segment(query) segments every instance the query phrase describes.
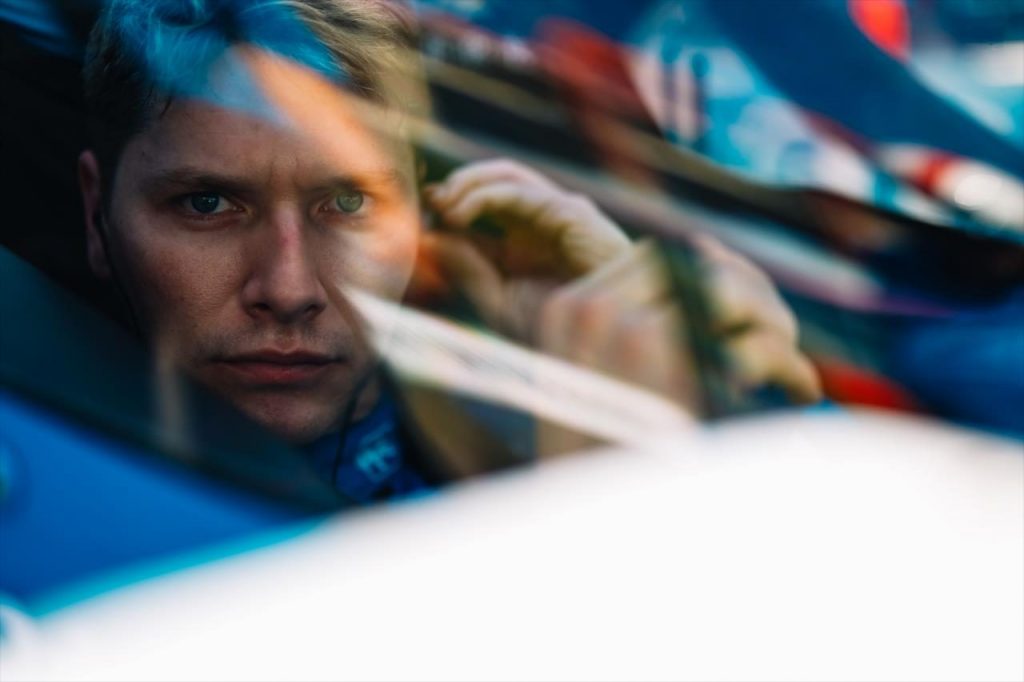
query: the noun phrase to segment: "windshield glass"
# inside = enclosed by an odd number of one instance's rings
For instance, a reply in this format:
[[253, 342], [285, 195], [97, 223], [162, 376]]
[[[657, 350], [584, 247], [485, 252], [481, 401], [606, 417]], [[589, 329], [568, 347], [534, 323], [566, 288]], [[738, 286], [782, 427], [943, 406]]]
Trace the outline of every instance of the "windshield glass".
[[84, 301], [49, 293], [7, 299], [2, 381], [12, 401], [27, 400], [245, 488], [319, 508], [364, 504], [424, 493], [465, 477], [611, 444], [640, 445], [741, 415], [859, 405], [930, 416], [1020, 437], [1021, 335], [1024, 210], [1020, 4], [959, 1], [850, 0], [724, 3], [680, 0], [616, 3], [421, 0], [414, 2], [115, 2], [7, 4], [2, 11], [8, 115], [11, 217], [4, 228], [6, 296], [28, 285], [50, 291], [33, 266]]

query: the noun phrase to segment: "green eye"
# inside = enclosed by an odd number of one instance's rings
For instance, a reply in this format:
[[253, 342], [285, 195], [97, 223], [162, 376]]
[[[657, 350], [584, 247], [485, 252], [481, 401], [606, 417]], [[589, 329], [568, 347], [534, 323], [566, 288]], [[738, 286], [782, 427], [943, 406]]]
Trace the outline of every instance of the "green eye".
[[192, 209], [199, 213], [206, 214], [211, 214], [217, 211], [220, 206], [221, 198], [218, 194], [212, 193], [195, 193], [188, 198]]
[[339, 194], [335, 199], [335, 204], [339, 210], [345, 213], [353, 213], [359, 210], [363, 204], [364, 200], [363, 194], [356, 190], [347, 190]]

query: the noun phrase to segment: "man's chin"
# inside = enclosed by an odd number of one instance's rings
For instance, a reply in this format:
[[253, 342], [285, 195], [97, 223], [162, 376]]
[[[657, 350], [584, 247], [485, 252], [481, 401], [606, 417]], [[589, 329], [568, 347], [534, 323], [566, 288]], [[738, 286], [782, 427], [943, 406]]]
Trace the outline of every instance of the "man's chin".
[[238, 406], [249, 418], [283, 439], [295, 445], [302, 445], [312, 442], [337, 427], [337, 414], [319, 414], [318, 410], [298, 405], [268, 403], [265, 401], [259, 404], [242, 404]]

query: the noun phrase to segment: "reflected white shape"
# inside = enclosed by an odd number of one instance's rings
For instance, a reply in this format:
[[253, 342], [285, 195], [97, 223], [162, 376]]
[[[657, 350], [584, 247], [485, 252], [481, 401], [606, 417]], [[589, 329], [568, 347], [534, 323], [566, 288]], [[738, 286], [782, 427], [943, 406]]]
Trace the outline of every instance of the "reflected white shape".
[[611, 450], [463, 485], [431, 498], [339, 517], [295, 541], [144, 582], [53, 614], [37, 623], [41, 639], [33, 650], [1, 651], [5, 680], [281, 680], [339, 680], [623, 680], [1019, 680], [1024, 674], [1024, 461], [1020, 443], [921, 420], [884, 414], [821, 412], [732, 422], [690, 438], [641, 449]]
[[966, 175], [962, 178], [953, 191], [954, 201], [962, 207], [972, 210], [976, 210], [980, 208], [986, 203], [994, 199], [1003, 184], [990, 173], [980, 172], [974, 172]]
[[938, 179], [936, 191], [941, 196], [950, 197], [956, 204], [974, 213], [983, 220], [1002, 227], [1024, 232], [1024, 184], [1020, 180], [989, 166], [971, 161], [962, 161], [950, 166]]
[[351, 289], [344, 293], [367, 322], [378, 353], [396, 371], [408, 379], [487, 400], [499, 405], [516, 408], [599, 438], [622, 444], [642, 444], [670, 433], [687, 432], [696, 422], [683, 408], [653, 392], [509, 342], [496, 336], [465, 328], [446, 320], [375, 297], [365, 292]]
[[976, 45], [966, 51], [969, 58], [981, 80], [990, 86], [1024, 88], [1024, 41], [1008, 41], [1003, 43]]

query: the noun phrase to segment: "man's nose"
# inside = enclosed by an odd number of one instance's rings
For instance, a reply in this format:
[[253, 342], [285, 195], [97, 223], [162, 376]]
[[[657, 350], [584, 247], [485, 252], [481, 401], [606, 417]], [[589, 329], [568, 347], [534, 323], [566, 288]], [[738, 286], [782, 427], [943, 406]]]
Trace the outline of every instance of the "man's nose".
[[308, 229], [299, 216], [277, 216], [261, 228], [259, 237], [252, 246], [256, 251], [252, 257], [253, 266], [242, 292], [243, 304], [247, 313], [255, 319], [286, 324], [305, 322], [314, 319], [327, 306], [327, 295], [319, 276], [316, 253]]

